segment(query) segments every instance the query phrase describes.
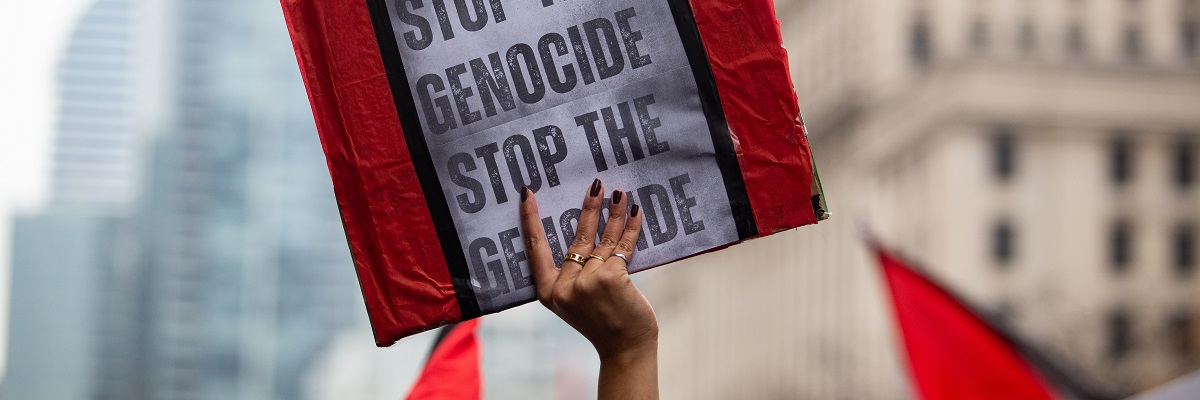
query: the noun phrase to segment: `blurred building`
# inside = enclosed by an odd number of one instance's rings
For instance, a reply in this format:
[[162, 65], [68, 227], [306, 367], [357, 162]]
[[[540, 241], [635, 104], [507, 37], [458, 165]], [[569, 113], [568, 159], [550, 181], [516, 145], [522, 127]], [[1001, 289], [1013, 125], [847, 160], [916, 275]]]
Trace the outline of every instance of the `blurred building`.
[[[90, 397], [97, 383], [96, 371], [100, 364], [97, 358], [99, 340], [95, 333], [101, 324], [96, 303], [102, 289], [102, 274], [107, 266], [108, 248], [102, 239], [107, 228], [106, 219], [84, 214], [53, 213], [34, 217], [19, 217], [14, 220], [11, 305], [8, 356], [8, 367], [0, 388], [0, 399], [85, 399]], [[53, 244], [69, 245], [72, 251], [65, 251]]]
[[112, 356], [126, 355], [131, 361], [126, 368], [106, 368], [97, 397], [104, 399], [296, 399], [302, 397], [302, 378], [319, 352], [339, 330], [349, 327], [363, 309], [325, 163], [278, 3], [225, 0], [155, 0], [155, 19], [162, 20], [159, 47], [150, 53], [166, 60], [160, 89], [151, 95], [162, 101], [162, 125], [148, 157], [147, 183], [132, 234], [140, 255], [121, 308], [136, 310], [132, 323], [118, 322], [110, 328], [125, 334], [109, 336], [103, 346]]
[[19, 218], [14, 227], [13, 296], [8, 375], [0, 389], [2, 399], [300, 399], [306, 386], [303, 380], [323, 347], [364, 312], [314, 123], [277, 2], [173, 0], [98, 0], [82, 18], [64, 54], [60, 75], [60, 119], [50, 204], [42, 215]]
[[139, 183], [139, 137], [134, 126], [135, 91], [136, 8], [127, 0], [99, 0], [89, 6], [73, 28], [57, 70], [58, 114], [48, 206], [37, 214], [16, 217], [13, 224], [13, 250], [7, 372], [0, 387], [0, 399], [81, 399], [91, 397], [98, 383], [98, 370], [107, 363], [101, 361], [101, 332], [107, 316], [119, 316], [102, 301], [117, 271], [113, 267], [127, 257], [126, 249], [113, 240], [113, 233], [122, 228], [121, 216], [135, 205]]
[[661, 271], [648, 293], [662, 321], [663, 391], [666, 398], [797, 398], [852, 399], [909, 397], [902, 354], [898, 353], [886, 291], [856, 231], [856, 222], [870, 227], [974, 303], [1002, 315], [1013, 327], [1095, 388], [1118, 394], [1137, 391], [1200, 367], [1197, 315], [1200, 310], [1200, 182], [1200, 2], [1193, 0], [1056, 0], [1052, 1], [874, 0], [781, 0], [776, 2], [796, 84], [834, 219], [819, 226], [753, 242]]
[[78, 23], [63, 53], [58, 72], [58, 117], [53, 160], [51, 205], [61, 207], [84, 207], [107, 213], [123, 212], [136, 200], [139, 178], [138, 140], [133, 128], [135, 86], [133, 82], [136, 78], [134, 64], [136, 40], [134, 36], [136, 26], [134, 5], [128, 0], [100, 0], [91, 5]]

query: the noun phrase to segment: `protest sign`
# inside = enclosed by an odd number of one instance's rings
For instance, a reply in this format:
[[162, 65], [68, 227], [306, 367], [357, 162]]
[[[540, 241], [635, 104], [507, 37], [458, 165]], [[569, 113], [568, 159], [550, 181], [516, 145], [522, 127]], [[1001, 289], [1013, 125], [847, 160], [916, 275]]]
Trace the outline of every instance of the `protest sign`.
[[581, 197], [594, 178], [623, 191], [645, 211], [645, 223], [631, 273], [819, 220], [826, 214], [790, 80], [770, 0], [710, 0], [691, 4], [685, 0], [362, 0], [343, 2], [282, 0], [320, 132], [378, 344], [386, 346], [405, 335], [521, 305], [535, 298], [517, 213], [520, 189], [527, 187], [537, 193], [547, 238], [557, 259], [561, 259], [578, 221]]

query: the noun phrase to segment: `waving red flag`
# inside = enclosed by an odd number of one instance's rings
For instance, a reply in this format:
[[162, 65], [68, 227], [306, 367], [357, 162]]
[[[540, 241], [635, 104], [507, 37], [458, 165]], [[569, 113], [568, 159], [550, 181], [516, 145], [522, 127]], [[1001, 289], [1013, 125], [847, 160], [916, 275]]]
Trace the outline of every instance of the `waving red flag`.
[[1003, 335], [946, 290], [918, 273], [898, 258], [880, 248], [875, 248], [880, 264], [892, 293], [894, 308], [908, 358], [911, 375], [917, 394], [924, 400], [974, 399], [978, 400], [1041, 399], [1055, 398], [1047, 382]]
[[442, 335], [434, 345], [433, 351], [421, 375], [410, 392], [406, 400], [476, 400], [482, 398], [482, 382], [480, 370], [480, 347], [476, 332], [479, 319], [475, 319], [444, 329]]

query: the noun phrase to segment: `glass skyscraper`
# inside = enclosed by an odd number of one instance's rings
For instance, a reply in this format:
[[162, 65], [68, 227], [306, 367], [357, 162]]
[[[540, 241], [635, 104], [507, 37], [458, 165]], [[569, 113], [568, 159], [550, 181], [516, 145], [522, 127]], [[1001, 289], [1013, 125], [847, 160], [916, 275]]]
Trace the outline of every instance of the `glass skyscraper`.
[[170, 72], [163, 92], [169, 116], [152, 150], [143, 208], [139, 211], [137, 241], [142, 246], [135, 295], [127, 298], [127, 306], [139, 308], [135, 333], [113, 336], [106, 348], [138, 354], [128, 379], [113, 379], [101, 392], [103, 398], [192, 399], [299, 399], [302, 378], [314, 356], [338, 330], [350, 325], [362, 308], [355, 277], [311, 113], [278, 3], [229, 0], [165, 0], [167, 39], [161, 56], [169, 59]]
[[[1, 399], [300, 399], [313, 361], [334, 335], [365, 315], [320, 145], [278, 3], [228, 0], [99, 0], [89, 7], [65, 50], [60, 73], [60, 113], [51, 204], [43, 215], [19, 218], [14, 227], [14, 280], [8, 376], [0, 390]], [[149, 130], [143, 138], [134, 131]]]
[[59, 105], [51, 193], [53, 206], [83, 206], [105, 212], [122, 211], [130, 205], [137, 196], [138, 176], [137, 138], [132, 128], [134, 85], [133, 69], [135, 41], [134, 5], [128, 0], [101, 0], [90, 6], [77, 25], [63, 54], [58, 73]]
[[68, 37], [57, 71], [58, 115], [48, 208], [37, 214], [16, 217], [13, 224], [12, 282], [7, 371], [0, 389], [0, 399], [89, 399], [98, 385], [97, 371], [108, 365], [99, 358], [107, 318], [125, 315], [102, 301], [115, 271], [114, 266], [127, 260], [111, 234], [123, 226], [119, 216], [130, 211], [136, 199], [139, 176], [138, 138], [133, 129], [133, 72], [135, 13], [130, 0], [99, 0], [87, 7]]

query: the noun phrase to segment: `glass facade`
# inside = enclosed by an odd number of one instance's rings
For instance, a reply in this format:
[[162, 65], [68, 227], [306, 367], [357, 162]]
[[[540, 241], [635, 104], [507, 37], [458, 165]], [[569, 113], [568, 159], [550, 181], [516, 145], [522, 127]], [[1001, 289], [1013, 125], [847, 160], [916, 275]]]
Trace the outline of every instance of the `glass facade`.
[[144, 292], [132, 305], [143, 308], [136, 334], [123, 336], [110, 346], [142, 353], [131, 380], [119, 381], [100, 397], [119, 398], [128, 392], [155, 399], [299, 399], [307, 366], [337, 331], [350, 326], [362, 311], [357, 286], [323, 157], [278, 3], [269, 2], [169, 0], [167, 54], [173, 67], [167, 98], [173, 119], [162, 131], [154, 149], [137, 242], [143, 244], [138, 287]]
[[84, 206], [109, 212], [125, 211], [136, 197], [138, 173], [137, 145], [131, 122], [132, 115], [134, 38], [135, 24], [133, 6], [128, 0], [103, 0], [95, 3], [87, 10], [72, 33], [57, 72], [59, 106], [52, 181], [52, 203], [62, 206]]
[[117, 358], [104, 360], [99, 343], [112, 331], [100, 328], [111, 318], [120, 318], [127, 313], [101, 300], [118, 287], [112, 284], [117, 264], [128, 260], [111, 233], [122, 226], [122, 215], [130, 211], [138, 194], [138, 141], [132, 126], [133, 106], [132, 63], [136, 14], [129, 0], [99, 0], [87, 6], [68, 36], [56, 73], [58, 107], [48, 208], [39, 214], [17, 217], [13, 223], [11, 300], [8, 340], [7, 368], [0, 389], [0, 399], [89, 399], [102, 377], [96, 372], [122, 362]]

